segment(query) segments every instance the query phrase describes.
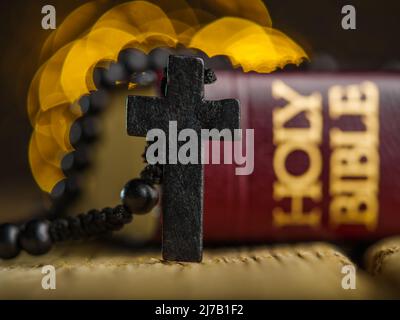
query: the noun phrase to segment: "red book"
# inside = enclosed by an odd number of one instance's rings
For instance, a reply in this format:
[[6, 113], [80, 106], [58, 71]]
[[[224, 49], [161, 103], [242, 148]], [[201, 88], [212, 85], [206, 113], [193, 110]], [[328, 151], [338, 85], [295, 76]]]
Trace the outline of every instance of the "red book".
[[241, 103], [241, 129], [254, 129], [254, 172], [250, 175], [235, 175], [236, 165], [206, 165], [205, 175], [204, 232], [205, 242], [264, 241], [272, 240], [345, 239], [374, 239], [400, 232], [400, 76], [393, 74], [360, 73], [356, 74], [284, 73], [267, 75], [220, 72], [216, 83], [206, 87], [206, 99], [238, 98]]

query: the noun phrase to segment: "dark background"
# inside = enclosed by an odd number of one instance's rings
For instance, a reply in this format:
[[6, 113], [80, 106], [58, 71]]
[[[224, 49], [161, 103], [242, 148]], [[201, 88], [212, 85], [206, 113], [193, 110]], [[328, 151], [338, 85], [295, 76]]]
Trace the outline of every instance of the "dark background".
[[[284, 32], [295, 40], [305, 49], [312, 59], [322, 53], [332, 55], [343, 69], [356, 69], [379, 70], [400, 60], [400, 44], [398, 34], [400, 23], [400, 1], [392, 0], [381, 1], [371, 0], [345, 1], [331, 0], [267, 0], [266, 3], [273, 21], [274, 27]], [[29, 188], [35, 189], [35, 183], [31, 177], [27, 157], [27, 148], [31, 131], [26, 112], [26, 98], [30, 82], [39, 65], [39, 54], [41, 47], [52, 30], [42, 30], [41, 25], [41, 7], [47, 4], [55, 5], [57, 13], [57, 24], [61, 23], [65, 16], [84, 2], [79, 0], [11, 0], [1, 0], [0, 5], [0, 38], [1, 42], [0, 77], [0, 95], [1, 99], [0, 116], [0, 143], [1, 147], [0, 172], [0, 192], [24, 185], [24, 189]], [[341, 7], [346, 4], [355, 5], [357, 12], [357, 30], [343, 30], [341, 26]]]

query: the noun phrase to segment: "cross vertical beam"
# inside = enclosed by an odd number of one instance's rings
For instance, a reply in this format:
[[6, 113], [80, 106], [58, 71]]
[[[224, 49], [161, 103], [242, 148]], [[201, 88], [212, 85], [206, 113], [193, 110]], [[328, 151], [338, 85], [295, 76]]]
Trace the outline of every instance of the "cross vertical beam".
[[[239, 103], [236, 99], [228, 99], [217, 101], [204, 101], [204, 62], [199, 58], [184, 56], [170, 56], [167, 71], [166, 98], [128, 96], [127, 109], [127, 130], [129, 135], [140, 136], [145, 136], [150, 129], [158, 128], [163, 130], [168, 138], [169, 136], [170, 121], [176, 121], [178, 132], [187, 128], [193, 129], [197, 133], [199, 150], [199, 161], [195, 164], [170, 163], [168, 158], [163, 167], [163, 188], [162, 205], [163, 241], [162, 250], [164, 260], [198, 262], [202, 261], [203, 203], [204, 168], [200, 162], [201, 156], [201, 129], [238, 129], [240, 116]], [[178, 141], [177, 150], [186, 142]], [[169, 140], [167, 147], [173, 142]]]

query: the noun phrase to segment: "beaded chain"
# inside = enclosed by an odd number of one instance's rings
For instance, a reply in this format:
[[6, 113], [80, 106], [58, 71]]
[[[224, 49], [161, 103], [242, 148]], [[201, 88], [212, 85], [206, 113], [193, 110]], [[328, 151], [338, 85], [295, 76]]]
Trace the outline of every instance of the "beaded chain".
[[126, 184], [121, 192], [122, 205], [111, 208], [107, 207], [100, 210], [93, 209], [84, 214], [62, 218], [57, 218], [51, 221], [47, 219], [34, 219], [20, 226], [8, 223], [0, 225], [0, 258], [5, 259], [10, 259], [15, 257], [23, 250], [32, 255], [41, 255], [47, 253], [55, 242], [85, 239], [111, 232], [120, 230], [124, 225], [130, 223], [133, 218], [133, 214], [144, 214], [150, 211], [158, 203], [159, 197], [158, 191], [154, 187], [154, 183], [161, 183], [162, 171], [158, 166], [147, 165], [141, 174], [141, 178], [131, 180]]
[[[0, 259], [10, 259], [16, 257], [23, 250], [32, 255], [41, 255], [49, 252], [54, 243], [72, 240], [87, 239], [121, 229], [133, 220], [133, 214], [144, 214], [150, 212], [157, 204], [159, 200], [159, 193], [154, 185], [161, 184], [163, 171], [162, 165], [156, 164], [152, 165], [147, 164], [141, 172], [140, 177], [127, 182], [121, 192], [122, 204], [112, 208], [107, 207], [100, 210], [93, 209], [84, 214], [73, 216], [60, 217], [60, 213], [72, 202], [78, 193], [78, 189], [75, 183], [74, 175], [77, 171], [85, 169], [88, 165], [87, 145], [94, 142], [97, 136], [95, 121], [95, 117], [105, 106], [105, 93], [101, 88], [115, 87], [117, 82], [123, 79], [129, 81], [138, 74], [133, 71], [143, 70], [144, 63], [138, 65], [139, 61], [144, 61], [144, 53], [133, 49], [126, 49], [120, 53], [117, 63], [111, 65], [109, 69], [96, 68], [93, 76], [98, 90], [82, 97], [79, 102], [83, 115], [73, 125], [70, 130], [70, 140], [75, 150], [64, 157], [61, 166], [68, 179], [63, 180], [55, 186], [51, 194], [53, 201], [53, 205], [48, 215], [49, 219], [34, 219], [21, 225], [6, 223], [0, 225]], [[206, 84], [214, 82], [216, 78], [212, 70], [206, 68], [204, 80]], [[165, 75], [161, 81], [161, 93], [164, 94], [166, 80]], [[146, 162], [145, 154], [148, 144], [142, 156]]]

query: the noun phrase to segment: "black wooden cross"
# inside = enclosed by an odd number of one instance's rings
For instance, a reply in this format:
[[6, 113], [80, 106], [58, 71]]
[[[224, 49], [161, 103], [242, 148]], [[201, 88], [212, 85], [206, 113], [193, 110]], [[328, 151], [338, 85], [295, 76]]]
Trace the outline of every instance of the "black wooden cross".
[[[164, 131], [168, 141], [169, 131], [169, 121], [176, 121], [178, 132], [183, 129], [190, 128], [195, 130], [199, 138], [199, 147], [201, 142], [201, 129], [231, 129], [239, 129], [240, 115], [239, 102], [234, 99], [228, 99], [216, 101], [204, 101], [204, 64], [202, 59], [188, 56], [170, 56], [167, 71], [167, 81], [165, 98], [136, 96], [128, 96], [127, 109], [127, 130], [129, 135], [138, 136], [146, 136], [149, 129], [158, 128]], [[165, 260], [197, 262], [202, 261], [203, 187], [203, 167], [199, 159], [199, 164], [176, 164], [168, 163], [163, 166], [163, 194], [162, 198], [163, 228], [162, 253]], [[178, 142], [178, 150], [186, 142]]]

